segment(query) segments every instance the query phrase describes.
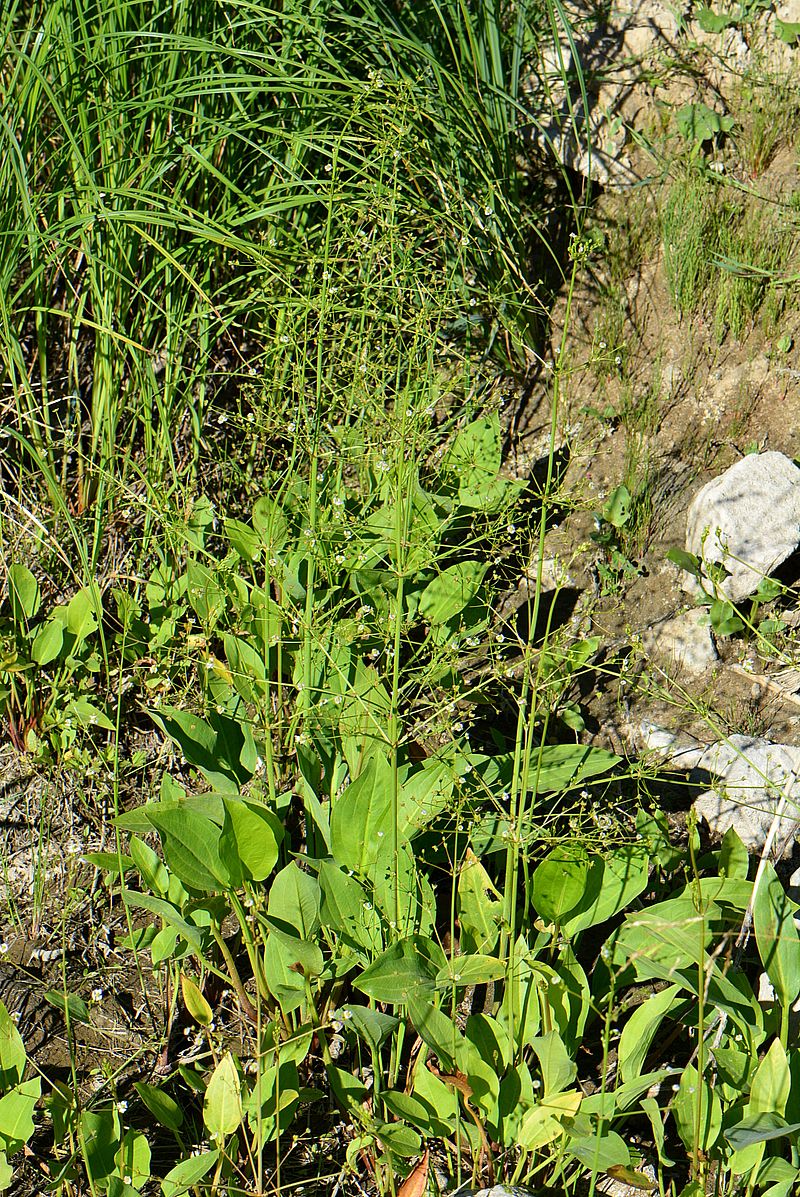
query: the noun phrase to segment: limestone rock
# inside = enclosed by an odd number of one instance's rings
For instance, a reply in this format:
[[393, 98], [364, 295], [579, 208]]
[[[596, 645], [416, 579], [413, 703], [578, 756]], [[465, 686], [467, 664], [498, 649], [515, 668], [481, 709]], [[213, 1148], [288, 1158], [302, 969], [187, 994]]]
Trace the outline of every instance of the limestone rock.
[[755, 591], [763, 577], [768, 575], [800, 546], [800, 469], [782, 453], [771, 451], [746, 456], [700, 490], [691, 503], [687, 517], [686, 549], [707, 562], [723, 562], [731, 574], [718, 587], [718, 592], [733, 602], [739, 602]]
[[790, 796], [773, 841], [778, 849], [794, 836], [800, 816], [800, 787], [797, 783], [797, 775], [800, 771], [800, 746], [774, 744], [760, 738], [733, 735], [710, 746], [700, 759], [699, 767], [713, 774], [718, 780], [717, 785], [699, 797], [693, 807], [705, 820], [715, 838], [720, 838], [730, 827], [734, 828], [749, 851], [762, 851], [784, 793]]
[[694, 609], [674, 618], [661, 621], [650, 628], [644, 637], [644, 647], [649, 654], [662, 663], [670, 673], [701, 676], [719, 659], [709, 625], [707, 611], [700, 609]]
[[731, 826], [751, 852], [760, 852], [764, 846], [783, 797], [788, 798], [773, 839], [777, 850], [788, 848], [794, 839], [800, 818], [800, 746], [773, 743], [762, 738], [735, 734], [705, 746], [690, 738], [678, 736], [648, 721], [642, 721], [631, 733], [636, 744], [657, 754], [674, 768], [702, 770], [715, 778], [715, 784], [695, 801], [694, 808], [707, 824], [714, 838], [721, 838]]
[[475, 1197], [536, 1197], [531, 1191], [517, 1186], [498, 1184], [490, 1188], [480, 1189], [475, 1193]]
[[[700, 78], [713, 108], [753, 66], [765, 79], [797, 78], [797, 49], [778, 38], [776, 21], [800, 22], [800, 0], [779, 0], [772, 12], [759, 5], [744, 24], [736, 22], [721, 32], [704, 31], [695, 13], [699, 6], [686, 0], [619, 0], [607, 5], [587, 5], [584, 0], [565, 0], [563, 8], [571, 25], [571, 37], [562, 31], [559, 45], [544, 50], [542, 64], [547, 83], [549, 102], [556, 102], [556, 116], [538, 130], [538, 140], [565, 165], [607, 187], [624, 190], [639, 180], [632, 149], [641, 133], [647, 135], [656, 105], [675, 110], [698, 99], [698, 77], [687, 69], [664, 71], [665, 64], [684, 58], [703, 63]], [[577, 51], [585, 90], [580, 87], [572, 49]], [[699, 45], [707, 52], [702, 57], [696, 53]], [[720, 4], [718, 10], [735, 6]]]

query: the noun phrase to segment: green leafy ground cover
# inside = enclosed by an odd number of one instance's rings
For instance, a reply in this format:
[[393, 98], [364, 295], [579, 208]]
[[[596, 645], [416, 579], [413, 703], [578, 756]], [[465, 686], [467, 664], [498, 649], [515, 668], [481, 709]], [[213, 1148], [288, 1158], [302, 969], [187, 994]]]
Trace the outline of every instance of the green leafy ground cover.
[[[555, 449], [574, 290], [592, 247], [577, 194], [535, 145], [549, 108], [539, 61], [565, 24], [560, 4], [285, 5], [279, 12], [257, 4], [64, 3], [10, 7], [4, 18], [0, 346], [5, 398], [0, 699], [11, 743], [45, 779], [74, 778], [73, 803], [100, 833], [71, 884], [120, 915], [114, 961], [128, 961], [131, 987], [150, 1004], [148, 1031], [122, 1062], [100, 1057], [88, 1071], [76, 1046], [93, 1003], [67, 968], [45, 997], [63, 1024], [69, 1065], [58, 1077], [29, 1050], [17, 1009], [0, 1006], [0, 1186], [19, 1192], [244, 1194], [337, 1183], [392, 1193], [428, 1147], [448, 1185], [502, 1178], [540, 1190], [592, 1194], [610, 1179], [666, 1193], [793, 1193], [799, 1172], [800, 1088], [792, 1011], [800, 992], [796, 907], [770, 864], [756, 872], [735, 834], [705, 853], [692, 822], [678, 844], [644, 769], [590, 743], [575, 693], [602, 645], [557, 629], [542, 583], [547, 527], [564, 500]], [[508, 400], [545, 376], [551, 441], [543, 470], [518, 477], [507, 470]], [[624, 581], [631, 494], [623, 485], [611, 494], [596, 528], [612, 581]], [[27, 934], [30, 909], [6, 865], [8, 933]], [[568, 297], [555, 363], [543, 332], [555, 288]], [[674, 303], [688, 305], [698, 276], [678, 244]], [[522, 573], [530, 580], [522, 619], [500, 613]], [[160, 754], [139, 748], [144, 731], [157, 732]], [[68, 917], [72, 891], [50, 896]]]

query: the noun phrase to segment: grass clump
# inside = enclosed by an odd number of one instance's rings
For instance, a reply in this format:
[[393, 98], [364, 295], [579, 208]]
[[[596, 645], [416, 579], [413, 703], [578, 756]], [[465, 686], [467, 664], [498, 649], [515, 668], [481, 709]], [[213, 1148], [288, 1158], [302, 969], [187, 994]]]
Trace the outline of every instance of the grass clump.
[[[405, 241], [447, 273], [446, 290], [470, 311], [468, 327], [499, 312], [513, 344], [529, 343], [534, 304], [525, 283], [531, 230], [536, 224], [535, 177], [520, 170], [524, 133], [536, 114], [519, 106], [525, 42], [534, 49], [539, 32], [522, 10], [509, 28], [485, 5], [466, 24], [457, 4], [420, 9], [405, 24], [381, 5], [337, 6], [281, 13], [267, 5], [196, 5], [152, 14], [140, 3], [64, 0], [43, 10], [15, 5], [5, 14], [4, 86], [7, 112], [2, 184], [7, 196], [0, 268], [4, 295], [0, 352], [17, 425], [78, 510], [104, 511], [116, 501], [113, 482], [130, 482], [133, 462], [143, 454], [150, 479], [169, 490], [179, 478], [196, 478], [202, 432], [223, 360], [226, 376], [244, 369], [272, 338], [288, 336], [286, 314], [303, 309], [296, 282], [311, 271], [321, 279], [360, 219], [368, 223], [394, 203]], [[358, 297], [340, 292], [336, 308], [358, 311]]]
[[739, 339], [763, 308], [766, 321], [774, 327], [783, 306], [783, 299], [776, 284], [781, 268], [791, 256], [795, 239], [790, 227], [774, 212], [757, 207], [749, 206], [739, 212], [738, 216], [725, 224], [720, 236], [718, 250], [719, 275], [715, 315], [715, 330], [720, 341], [728, 330], [734, 338]]
[[677, 179], [668, 191], [661, 213], [665, 273], [673, 305], [681, 316], [696, 314], [713, 317], [714, 333], [720, 343], [729, 332], [738, 341], [751, 326], [763, 308], [766, 320], [774, 322], [782, 309], [780, 267], [792, 256], [794, 241], [792, 230], [779, 208], [767, 207], [762, 203], [727, 197], [720, 181], [694, 171]]
[[671, 298], [676, 311], [682, 316], [696, 313], [705, 302], [712, 277], [714, 254], [717, 248], [720, 227], [719, 190], [700, 174], [690, 171], [677, 178], [668, 191], [661, 212], [661, 228], [666, 276]]

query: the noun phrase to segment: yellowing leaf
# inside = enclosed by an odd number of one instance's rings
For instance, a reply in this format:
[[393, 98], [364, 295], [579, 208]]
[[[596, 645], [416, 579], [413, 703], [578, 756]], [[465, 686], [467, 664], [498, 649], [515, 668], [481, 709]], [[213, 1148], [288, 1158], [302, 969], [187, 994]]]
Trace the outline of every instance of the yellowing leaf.
[[232, 1054], [228, 1051], [219, 1062], [210, 1080], [204, 1097], [203, 1114], [204, 1122], [211, 1138], [219, 1142], [239, 1128], [243, 1116], [240, 1079]]
[[213, 1012], [208, 1002], [195, 982], [185, 974], [181, 972], [181, 987], [184, 1003], [188, 1013], [199, 1025], [206, 1027], [213, 1021]]
[[526, 1113], [520, 1125], [517, 1141], [517, 1145], [529, 1150], [534, 1150], [551, 1142], [561, 1136], [564, 1132], [563, 1120], [576, 1116], [581, 1103], [581, 1093], [573, 1091], [555, 1095], [537, 1105]]

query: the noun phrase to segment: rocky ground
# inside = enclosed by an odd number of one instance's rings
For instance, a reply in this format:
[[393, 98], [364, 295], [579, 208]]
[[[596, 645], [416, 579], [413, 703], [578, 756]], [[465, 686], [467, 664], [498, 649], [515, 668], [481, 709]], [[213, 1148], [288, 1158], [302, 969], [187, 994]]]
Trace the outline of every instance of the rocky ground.
[[[513, 426], [518, 469], [524, 470], [547, 442], [549, 371], [559, 351], [563, 321], [570, 319], [568, 358], [561, 363], [562, 391], [559, 419], [562, 519], [548, 532], [547, 550], [552, 579], [579, 594], [571, 616], [573, 629], [600, 636], [614, 664], [596, 675], [585, 703], [588, 728], [634, 756], [653, 749], [661, 727], [687, 750], [738, 734], [756, 745], [756, 775], [770, 745], [786, 745], [793, 760], [800, 735], [799, 610], [800, 554], [792, 487], [784, 487], [800, 450], [800, 312], [796, 301], [798, 162], [799, 51], [780, 34], [800, 18], [800, 5], [751, 6], [749, 16], [722, 29], [706, 29], [691, 6], [630, 0], [577, 15], [574, 46], [565, 42], [561, 62], [571, 65], [576, 47], [581, 55], [589, 116], [575, 82], [560, 127], [548, 130], [563, 160], [590, 179], [595, 198], [587, 229], [592, 258], [572, 298], [562, 295], [554, 312], [551, 362], [543, 363], [541, 384]], [[676, 303], [675, 256], [687, 249], [666, 225], [677, 180], [699, 167], [725, 198], [705, 236], [716, 237], [715, 221], [765, 222], [760, 236], [782, 248], [770, 282], [746, 319], [733, 328], [720, 319], [721, 301], [709, 293], [682, 309]], [[784, 585], [776, 601], [752, 607], [752, 586], [725, 591], [753, 626], [726, 635], [724, 625], [710, 626], [710, 602], [668, 556], [672, 549], [703, 553], [703, 528], [717, 521], [721, 508], [697, 498], [706, 485], [743, 462], [742, 502], [727, 513], [724, 531], [732, 557], [749, 557]], [[680, 112], [704, 105], [729, 122], [729, 130], [693, 143], [680, 128]], [[631, 497], [633, 514], [617, 527], [601, 517], [609, 497], [623, 484]], [[707, 287], [725, 287], [724, 253], [717, 250]], [[751, 847], [763, 847], [765, 827], [749, 836]], [[763, 795], [764, 777], [742, 780]], [[707, 808], [716, 835], [726, 828]], [[700, 202], [717, 203], [713, 187]], [[775, 797], [762, 800], [774, 814]]]

